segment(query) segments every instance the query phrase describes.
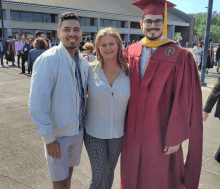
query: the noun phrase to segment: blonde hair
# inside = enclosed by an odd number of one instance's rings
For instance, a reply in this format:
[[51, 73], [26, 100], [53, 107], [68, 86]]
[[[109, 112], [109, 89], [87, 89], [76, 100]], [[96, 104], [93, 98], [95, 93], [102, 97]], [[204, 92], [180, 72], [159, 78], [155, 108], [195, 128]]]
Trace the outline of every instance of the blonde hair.
[[[97, 61], [95, 62], [93, 62], [93, 64], [98, 65], [98, 60], [102, 65], [104, 61], [99, 49], [100, 42], [101, 38], [107, 35], [111, 35], [115, 39], [118, 46], [117, 59], [118, 65], [122, 68], [124, 68], [126, 75], [129, 75], [129, 71], [128, 66], [124, 58], [123, 54], [122, 41], [120, 35], [115, 29], [111, 27], [108, 27], [101, 30], [97, 33], [95, 41], [96, 59]], [[103, 65], [102, 66], [103, 68]]]
[[83, 49], [87, 49], [90, 50], [90, 53], [93, 53], [94, 49], [94, 45], [90, 43], [85, 43], [85, 46], [84, 44]]

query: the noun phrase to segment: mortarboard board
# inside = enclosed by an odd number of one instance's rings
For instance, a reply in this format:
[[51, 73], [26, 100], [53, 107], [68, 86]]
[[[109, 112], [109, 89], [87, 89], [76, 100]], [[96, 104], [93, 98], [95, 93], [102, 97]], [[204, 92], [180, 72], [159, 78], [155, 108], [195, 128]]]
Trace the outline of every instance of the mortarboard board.
[[[177, 6], [176, 5], [165, 0], [140, 0], [136, 2], [131, 3], [144, 11], [142, 16], [143, 16], [147, 14], [156, 15], [163, 15], [164, 17], [164, 21], [163, 36], [166, 37], [167, 37], [167, 9], [171, 8], [175, 6]], [[142, 26], [142, 21], [141, 24]]]
[[132, 4], [143, 10], [143, 16], [147, 14], [158, 15], [164, 15], [165, 13], [165, 9], [166, 3], [167, 1], [167, 7], [168, 9], [173, 7], [176, 6], [176, 5], [165, 0], [139, 0], [141, 1], [133, 2]]

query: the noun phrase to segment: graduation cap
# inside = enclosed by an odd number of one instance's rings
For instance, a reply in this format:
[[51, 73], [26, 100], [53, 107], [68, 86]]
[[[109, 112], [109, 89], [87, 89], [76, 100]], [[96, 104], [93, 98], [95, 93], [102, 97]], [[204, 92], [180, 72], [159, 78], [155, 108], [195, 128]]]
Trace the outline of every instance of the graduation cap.
[[[136, 2], [131, 3], [144, 11], [142, 16], [149, 14], [154, 15], [163, 15], [164, 17], [164, 21], [163, 36], [166, 37], [167, 37], [167, 9], [171, 8], [175, 6], [177, 6], [176, 5], [172, 3], [165, 0], [140, 0]], [[142, 23], [141, 24], [142, 26]]]

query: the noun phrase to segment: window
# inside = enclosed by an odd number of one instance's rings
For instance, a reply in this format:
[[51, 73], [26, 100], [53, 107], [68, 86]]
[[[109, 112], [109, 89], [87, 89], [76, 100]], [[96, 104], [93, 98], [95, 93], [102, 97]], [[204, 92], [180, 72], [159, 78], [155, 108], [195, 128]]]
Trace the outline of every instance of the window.
[[16, 29], [12, 28], [11, 31], [12, 31], [12, 35], [16, 35], [17, 36], [21, 34], [21, 29]]
[[51, 22], [51, 15], [49, 14], [44, 14], [44, 22], [52, 23]]
[[93, 18], [91, 18], [91, 24], [90, 22], [91, 26], [95, 26], [95, 19]]
[[43, 14], [37, 13], [33, 13], [33, 22], [43, 22]]
[[32, 13], [28, 12], [20, 12], [21, 20], [21, 21], [25, 21], [30, 22], [32, 21]]
[[118, 22], [113, 20], [111, 22], [111, 26], [117, 28], [118, 26]]
[[130, 23], [126, 22], [125, 23], [125, 28], [128, 28], [128, 24]]
[[84, 18], [80, 18], [80, 24], [83, 26], [87, 25], [86, 24], [86, 19]]
[[86, 26], [90, 26], [90, 18], [86, 18]]
[[121, 21], [121, 28], [125, 28], [125, 21]]
[[102, 19], [100, 19], [100, 26], [103, 27], [104, 27], [104, 20]]
[[104, 27], [107, 27], [111, 25], [110, 20], [104, 20]]
[[56, 15], [54, 14], [49, 15], [51, 16], [51, 21], [52, 23], [56, 23]]
[[121, 28], [121, 21], [118, 21], [118, 28]]
[[140, 24], [139, 22], [131, 22], [130, 24], [130, 28], [139, 29], [141, 29]]
[[16, 21], [20, 20], [19, 12], [17, 11], [10, 11], [11, 20], [18, 20]]
[[21, 32], [22, 34], [23, 35], [24, 35], [28, 37], [31, 35], [31, 37], [34, 33], [34, 31], [32, 30], [24, 29], [23, 28]]

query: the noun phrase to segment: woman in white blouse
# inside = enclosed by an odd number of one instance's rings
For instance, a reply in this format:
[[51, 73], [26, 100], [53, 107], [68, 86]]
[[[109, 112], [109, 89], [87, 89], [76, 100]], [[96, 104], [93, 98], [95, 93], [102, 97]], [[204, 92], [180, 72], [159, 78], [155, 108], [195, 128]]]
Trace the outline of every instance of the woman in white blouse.
[[97, 56], [97, 60], [89, 66], [88, 87], [88, 97], [87, 110], [85, 124], [85, 129], [84, 140], [87, 152], [88, 152], [92, 170], [92, 177], [90, 189], [111, 189], [114, 177], [114, 170], [120, 154], [122, 145], [124, 132], [125, 116], [130, 95], [130, 87], [129, 68], [123, 56], [122, 43], [120, 35], [115, 29], [110, 27], [99, 31], [95, 40]]
[[203, 52], [203, 50], [201, 42], [197, 42], [199, 43], [193, 48], [193, 56], [195, 60], [195, 61], [197, 64], [199, 70], [199, 65], [201, 61], [201, 57]]

